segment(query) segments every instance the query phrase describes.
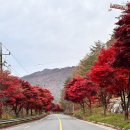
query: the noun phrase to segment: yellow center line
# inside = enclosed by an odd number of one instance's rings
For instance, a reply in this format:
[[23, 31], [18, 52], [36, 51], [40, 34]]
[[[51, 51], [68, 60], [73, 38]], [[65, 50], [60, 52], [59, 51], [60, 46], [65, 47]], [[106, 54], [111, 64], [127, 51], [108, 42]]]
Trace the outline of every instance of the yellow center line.
[[59, 122], [59, 126], [60, 130], [62, 130], [62, 122], [60, 118], [56, 115], [57, 119], [58, 117]]

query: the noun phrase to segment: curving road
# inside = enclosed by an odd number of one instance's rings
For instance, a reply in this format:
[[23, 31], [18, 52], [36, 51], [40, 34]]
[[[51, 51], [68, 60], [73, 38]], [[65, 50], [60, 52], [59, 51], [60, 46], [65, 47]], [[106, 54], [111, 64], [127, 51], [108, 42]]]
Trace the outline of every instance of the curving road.
[[74, 118], [70, 116], [59, 114], [52, 114], [46, 117], [47, 118], [40, 119], [40, 120], [29, 123], [18, 125], [10, 128], [2, 129], [5, 130], [114, 130], [114, 129], [107, 127], [102, 126], [95, 124], [84, 121]]

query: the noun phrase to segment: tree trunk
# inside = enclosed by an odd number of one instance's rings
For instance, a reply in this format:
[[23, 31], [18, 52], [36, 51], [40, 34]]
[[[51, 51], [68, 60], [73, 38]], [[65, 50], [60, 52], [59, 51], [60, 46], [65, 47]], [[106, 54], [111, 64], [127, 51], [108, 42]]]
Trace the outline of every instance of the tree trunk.
[[16, 113], [16, 117], [19, 117], [19, 113]]
[[129, 114], [127, 109], [125, 112], [125, 121], [128, 121], [128, 118]]
[[92, 104], [90, 99], [89, 101], [89, 106], [90, 116], [92, 113]]
[[129, 113], [128, 111], [129, 107], [129, 100], [130, 102], [129, 93], [128, 95], [127, 99], [128, 97], [128, 101], [126, 100], [126, 96], [124, 91], [125, 90], [121, 91], [121, 96], [122, 106], [124, 113], [124, 119], [127, 123], [128, 119]]
[[29, 114], [29, 109], [27, 107], [26, 112], [27, 117]]
[[19, 108], [17, 106], [13, 108], [14, 112], [17, 118], [18, 116], [19, 118], [19, 113], [21, 112], [22, 108], [23, 107]]
[[84, 101], [82, 104], [81, 102], [81, 106], [82, 108], [83, 114], [85, 114], [85, 106]]
[[31, 108], [31, 117], [33, 114], [33, 110]]
[[103, 114], [105, 117], [107, 114], [106, 110], [107, 112], [107, 101], [105, 100], [107, 100], [105, 96], [103, 98], [103, 111], [104, 109]]
[[23, 118], [24, 116], [24, 109], [22, 108], [20, 113], [22, 114], [20, 114]]
[[18, 105], [14, 106], [13, 105], [13, 109], [16, 117], [18, 117], [17, 106]]
[[29, 114], [29, 104], [28, 102], [26, 109], [26, 116], [30, 115]]
[[39, 116], [41, 114], [41, 110], [39, 110]]
[[38, 114], [38, 110], [36, 108], [35, 110], [35, 114], [37, 115]]
[[73, 114], [75, 110], [75, 105], [73, 103]]
[[18, 117], [19, 117], [19, 114], [16, 108], [14, 111], [15, 112], [15, 116]]
[[106, 114], [107, 108], [106, 104], [104, 104], [103, 108], [104, 106], [104, 113], [103, 111], [104, 116], [108, 115]]
[[0, 120], [2, 117], [2, 111], [3, 111], [1, 106], [0, 109]]

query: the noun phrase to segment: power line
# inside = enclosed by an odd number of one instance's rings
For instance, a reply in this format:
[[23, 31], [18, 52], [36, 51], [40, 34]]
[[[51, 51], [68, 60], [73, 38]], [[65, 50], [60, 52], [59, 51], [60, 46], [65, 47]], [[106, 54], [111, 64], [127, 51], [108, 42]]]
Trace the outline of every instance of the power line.
[[19, 67], [20, 65], [22, 69], [28, 74], [28, 72], [19, 61], [20, 60], [16, 60], [18, 59], [12, 54], [12, 56], [16, 61], [19, 65]]
[[28, 74], [28, 72], [20, 62], [10, 50], [3, 44], [2, 44], [5, 49], [10, 52], [10, 54], [15, 60], [20, 67]]
[[12, 67], [12, 66], [9, 67], [17, 74], [21, 77], [22, 77], [20, 73], [19, 73], [13, 68]]
[[[4, 66], [8, 68], [10, 71], [11, 69], [20, 77], [22, 77], [20, 73], [15, 70], [11, 65], [8, 65], [8, 66], [4, 64]], [[6, 61], [6, 63], [7, 63], [7, 62]]]
[[3, 66], [5, 66], [9, 71], [10, 73], [13, 69], [13, 71], [17, 76], [22, 77], [22, 75], [17, 71], [9, 64], [8, 64], [7, 60], [5, 61], [4, 59]]

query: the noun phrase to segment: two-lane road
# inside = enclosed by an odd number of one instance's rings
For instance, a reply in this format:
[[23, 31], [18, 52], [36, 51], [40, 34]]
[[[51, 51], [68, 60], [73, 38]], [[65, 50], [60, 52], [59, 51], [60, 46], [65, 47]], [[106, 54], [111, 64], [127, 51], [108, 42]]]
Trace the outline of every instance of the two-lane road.
[[23, 124], [9, 128], [3, 129], [4, 130], [114, 130], [114, 129], [102, 126], [87, 122], [74, 118], [70, 116], [59, 114], [52, 114], [48, 116], [47, 117], [40, 120], [29, 123]]

